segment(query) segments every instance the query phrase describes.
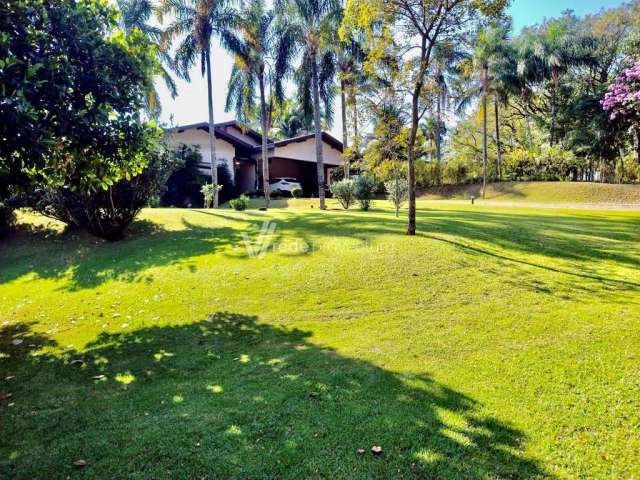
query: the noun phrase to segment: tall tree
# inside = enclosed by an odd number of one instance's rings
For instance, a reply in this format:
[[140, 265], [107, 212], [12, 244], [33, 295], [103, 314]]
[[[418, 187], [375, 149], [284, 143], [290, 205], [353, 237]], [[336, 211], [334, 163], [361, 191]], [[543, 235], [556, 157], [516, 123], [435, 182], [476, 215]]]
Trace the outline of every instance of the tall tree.
[[158, 15], [161, 23], [165, 15], [170, 16], [171, 21], [164, 31], [163, 38], [166, 43], [175, 41], [179, 43], [172, 63], [179, 76], [189, 81], [191, 68], [200, 60], [201, 74], [206, 75], [207, 89], [211, 179], [213, 187], [213, 208], [218, 208], [218, 183], [213, 102], [212, 67], [211, 49], [213, 37], [218, 37], [223, 45], [227, 46], [235, 41], [231, 32], [237, 21], [237, 12], [229, 6], [226, 0], [161, 0], [158, 10]]
[[276, 103], [281, 101], [282, 97], [277, 98], [275, 87], [275, 79], [285, 73], [276, 70], [276, 68], [284, 68], [284, 64], [275, 58], [278, 35], [274, 12], [266, 9], [263, 0], [250, 0], [243, 8], [237, 27], [240, 37], [238, 41], [230, 42], [229, 47], [235, 59], [232, 69], [226, 103], [226, 111], [234, 109], [239, 119], [249, 122], [256, 117], [255, 101], [256, 95], [259, 103], [259, 118], [262, 136], [261, 151], [261, 177], [266, 207], [270, 207], [268, 146], [268, 139], [272, 124], [274, 110]]
[[[350, 167], [351, 153], [349, 149], [348, 128], [348, 112], [347, 110], [350, 103], [354, 111], [353, 117], [356, 123], [355, 127], [357, 130], [357, 106], [356, 91], [361, 63], [363, 59], [363, 54], [361, 46], [358, 40], [354, 35], [339, 41], [336, 48], [337, 66], [340, 88], [341, 103], [342, 125], [343, 148], [344, 154], [344, 174], [345, 178], [349, 178], [350, 174]], [[356, 135], [354, 131], [354, 147], [357, 147]]]
[[503, 0], [480, 2], [464, 0], [398, 0], [392, 1], [348, 0], [345, 18], [341, 32], [342, 36], [354, 29], [363, 29], [371, 46], [368, 53], [369, 73], [375, 72], [375, 63], [387, 58], [389, 53], [396, 59], [403, 86], [411, 100], [410, 115], [411, 121], [407, 151], [407, 173], [409, 189], [409, 208], [407, 230], [407, 235], [416, 235], [416, 181], [415, 176], [416, 142], [420, 121], [426, 111], [423, 94], [433, 56], [434, 47], [442, 41], [455, 41], [469, 29], [471, 23], [478, 14], [499, 15], [505, 7], [507, 2]]
[[[119, 24], [122, 31], [128, 36], [136, 29], [140, 30], [147, 38], [154, 49], [160, 60], [159, 71], [159, 75], [164, 82], [172, 98], [177, 97], [177, 87], [165, 65], [170, 65], [171, 59], [166, 49], [162, 44], [162, 30], [158, 27], [151, 24], [151, 19], [153, 12], [153, 6], [151, 0], [118, 0], [117, 4], [120, 12], [120, 17]], [[161, 106], [158, 92], [153, 84], [147, 94], [147, 102], [146, 108], [151, 116], [157, 118], [161, 111]]]
[[333, 46], [336, 40], [335, 33], [338, 26], [341, 12], [338, 0], [293, 0], [289, 1], [279, 0], [276, 4], [280, 24], [276, 68], [279, 73], [276, 78], [276, 90], [281, 91], [285, 76], [296, 55], [300, 58], [299, 78], [298, 82], [299, 96], [304, 110], [306, 105], [312, 104], [317, 170], [318, 192], [321, 209], [326, 209], [325, 196], [325, 178], [322, 146], [321, 99], [323, 100], [325, 119], [330, 122], [332, 115], [333, 85], [336, 64]]

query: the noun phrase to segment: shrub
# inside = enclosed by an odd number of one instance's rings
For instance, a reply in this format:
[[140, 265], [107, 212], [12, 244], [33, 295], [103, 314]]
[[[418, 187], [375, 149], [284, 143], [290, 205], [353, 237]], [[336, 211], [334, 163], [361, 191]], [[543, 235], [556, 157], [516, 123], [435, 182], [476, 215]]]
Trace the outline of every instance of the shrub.
[[378, 188], [378, 184], [376, 180], [372, 175], [364, 174], [358, 176], [354, 183], [355, 185], [355, 196], [360, 204], [362, 210], [366, 211], [370, 209], [371, 202]]
[[161, 145], [154, 151], [150, 152], [148, 164], [137, 176], [121, 180], [106, 188], [93, 191], [72, 190], [69, 186], [57, 187], [44, 187], [35, 192], [35, 201], [30, 202], [33, 208], [47, 216], [54, 218], [74, 227], [84, 228], [93, 235], [112, 241], [122, 238], [125, 231], [142, 208], [146, 207], [153, 198], [161, 194], [168, 177], [175, 167], [174, 154]]
[[204, 208], [211, 208], [213, 204], [213, 199], [214, 191], [217, 190], [218, 192], [223, 189], [223, 186], [219, 184], [214, 185], [207, 183], [201, 187], [200, 192], [202, 193], [204, 200]]
[[303, 196], [303, 192], [302, 189], [299, 189], [297, 188], [292, 191], [292, 196], [295, 198], [300, 198]]
[[10, 230], [14, 223], [15, 217], [13, 209], [5, 204], [4, 202], [0, 201], [0, 238], [4, 236]]
[[201, 156], [198, 150], [189, 147], [185, 145], [181, 145], [176, 151], [178, 163], [178, 168], [172, 173], [167, 182], [165, 192], [161, 198], [161, 205], [164, 206], [195, 208], [204, 206], [201, 188], [207, 181], [200, 171], [199, 166], [201, 162]]
[[331, 186], [331, 192], [345, 210], [347, 210], [355, 203], [356, 199], [355, 190], [356, 192], [355, 182], [352, 180], [340, 180], [342, 181], [334, 182]]
[[388, 199], [393, 203], [395, 209], [396, 217], [400, 216], [399, 215], [399, 211], [402, 205], [406, 201], [408, 194], [408, 184], [407, 180], [403, 177], [397, 177], [385, 183], [385, 187], [387, 191], [388, 195]]
[[243, 194], [239, 197], [231, 200], [229, 202], [230, 207], [237, 211], [242, 211], [246, 210], [249, 204], [249, 199], [250, 198]]
[[285, 192], [279, 189], [272, 189], [270, 193], [270, 198], [273, 199], [277, 199], [282, 198], [285, 196]]

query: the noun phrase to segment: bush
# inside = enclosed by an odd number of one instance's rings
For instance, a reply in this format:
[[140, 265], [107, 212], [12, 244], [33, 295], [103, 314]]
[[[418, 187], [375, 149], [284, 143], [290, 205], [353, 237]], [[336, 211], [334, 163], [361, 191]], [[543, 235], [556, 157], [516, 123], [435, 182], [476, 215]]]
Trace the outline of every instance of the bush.
[[30, 202], [35, 210], [77, 228], [84, 228], [93, 235], [112, 241], [120, 239], [140, 210], [148, 205], [152, 199], [162, 193], [167, 179], [175, 166], [174, 154], [161, 145], [154, 151], [150, 152], [148, 165], [136, 176], [129, 179], [123, 179], [106, 188], [91, 192], [85, 192], [74, 190], [67, 186], [59, 187], [45, 187], [35, 192], [35, 201]]
[[201, 161], [201, 156], [198, 150], [188, 147], [182, 144], [176, 151], [178, 166], [168, 179], [165, 192], [161, 198], [161, 205], [166, 206], [175, 207], [198, 208], [204, 206], [201, 190], [206, 181], [198, 166]]
[[292, 196], [295, 198], [300, 198], [303, 196], [303, 192], [302, 189], [299, 189], [297, 188], [292, 191]]
[[0, 238], [4, 236], [10, 230], [13, 225], [15, 221], [15, 217], [13, 209], [5, 204], [4, 202], [0, 201]]
[[200, 192], [202, 193], [204, 200], [204, 208], [211, 208], [213, 204], [213, 198], [215, 190], [219, 191], [223, 190], [223, 186], [219, 184], [215, 185], [207, 183], [201, 187]]
[[231, 200], [229, 202], [230, 207], [237, 211], [242, 211], [246, 210], [249, 204], [249, 199], [250, 198], [243, 194], [239, 197]]
[[355, 190], [356, 192], [355, 182], [352, 180], [342, 180], [335, 182], [331, 185], [331, 192], [345, 210], [347, 210], [355, 203], [356, 199]]
[[392, 202], [395, 208], [396, 217], [400, 216], [399, 215], [399, 211], [402, 205], [406, 201], [408, 194], [408, 184], [407, 180], [403, 177], [397, 177], [385, 183], [385, 187], [387, 191], [388, 195], [388, 199]]
[[354, 183], [355, 185], [355, 196], [360, 204], [362, 210], [367, 211], [369, 210], [372, 198], [373, 199], [378, 188], [378, 184], [376, 180], [372, 175], [364, 174], [358, 176]]
[[271, 199], [277, 199], [282, 198], [285, 196], [285, 192], [279, 189], [273, 189], [272, 191], [271, 189], [270, 195], [269, 195]]

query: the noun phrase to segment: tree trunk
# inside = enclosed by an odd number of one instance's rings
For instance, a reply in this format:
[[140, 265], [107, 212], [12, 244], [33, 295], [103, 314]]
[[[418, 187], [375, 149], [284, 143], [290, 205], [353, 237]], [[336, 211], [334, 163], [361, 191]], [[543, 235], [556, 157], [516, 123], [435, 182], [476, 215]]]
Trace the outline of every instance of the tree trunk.
[[419, 80], [413, 93], [412, 104], [412, 123], [408, 147], [407, 177], [408, 183], [408, 216], [407, 235], [412, 236], [416, 235], [416, 196], [415, 173], [415, 143], [417, 134], [419, 119], [418, 109], [419, 105], [419, 100], [422, 87], [422, 84]]
[[555, 67], [552, 70], [552, 80], [551, 103], [551, 121], [550, 144], [552, 146], [554, 146], [556, 142], [556, 124], [557, 120], [556, 118], [557, 114], [556, 109], [557, 94], [558, 80], [558, 73]]
[[441, 164], [441, 159], [442, 161], [441, 152], [441, 123], [442, 125], [441, 116], [441, 100], [442, 96], [439, 94], [437, 98], [436, 112], [437, 122], [436, 133], [435, 137], [436, 155], [436, 159], [439, 167]]
[[500, 181], [502, 178], [502, 166], [501, 151], [502, 147], [500, 137], [500, 129], [499, 110], [499, 106], [498, 99], [494, 98], [495, 127], [497, 151], [497, 179]]
[[634, 130], [635, 135], [634, 136], [634, 147], [635, 157], [636, 163], [640, 164], [640, 127], [636, 127]]
[[316, 55], [314, 51], [311, 59], [312, 73], [313, 106], [314, 110], [315, 143], [316, 155], [318, 189], [320, 209], [324, 210], [326, 209], [325, 198], [325, 183], [322, 144], [322, 133], [320, 113], [319, 82], [318, 68]]
[[270, 208], [270, 186], [269, 182], [270, 178], [269, 174], [268, 147], [267, 143], [268, 139], [267, 110], [265, 94], [264, 77], [264, 71], [261, 71], [259, 75], [259, 83], [261, 106], [261, 118], [262, 138], [261, 147], [263, 187], [266, 208]]
[[347, 155], [345, 155], [348, 147], [348, 138], [346, 94], [345, 90], [346, 86], [346, 82], [342, 79], [340, 82], [341, 95], [342, 123], [343, 149], [343, 161], [344, 175], [345, 179], [348, 179], [350, 175], [349, 160]]
[[488, 154], [487, 145], [487, 100], [488, 68], [485, 64], [482, 69], [482, 105], [483, 127], [483, 174], [482, 193], [482, 197], [484, 200], [486, 191], [487, 169]]
[[218, 193], [217, 184], [218, 180], [215, 138], [214, 109], [213, 111], [213, 90], [211, 76], [211, 71], [210, 50], [208, 46], [205, 52], [205, 56], [207, 79], [208, 101], [208, 120], [210, 151], [210, 157], [211, 179], [213, 187], [213, 199], [212, 204], [213, 208], [218, 208]]

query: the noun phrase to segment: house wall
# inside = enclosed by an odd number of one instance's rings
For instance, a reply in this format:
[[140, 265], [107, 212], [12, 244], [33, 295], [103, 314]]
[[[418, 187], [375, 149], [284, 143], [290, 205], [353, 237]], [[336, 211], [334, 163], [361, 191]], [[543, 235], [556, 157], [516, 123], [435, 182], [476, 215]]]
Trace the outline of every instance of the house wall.
[[[209, 141], [209, 133], [203, 130], [193, 128], [180, 132], [173, 132], [169, 137], [169, 142], [175, 145], [181, 143], [190, 146], [194, 146], [198, 147], [200, 153], [204, 164], [208, 164], [210, 152]], [[228, 142], [217, 137], [215, 141], [216, 149], [216, 156], [219, 163], [226, 163], [231, 175], [235, 179], [235, 175], [233, 161], [235, 157], [235, 147]], [[210, 168], [205, 168], [202, 173], [210, 174]]]
[[[315, 163], [315, 138], [310, 138], [304, 141], [292, 143], [282, 146], [277, 146], [273, 151], [272, 156], [282, 158], [287, 158], [311, 162]], [[342, 153], [338, 150], [323, 142], [323, 157], [325, 165], [337, 166], [342, 164]]]
[[257, 147], [260, 143], [250, 136], [247, 135], [237, 128], [233, 126], [229, 126], [224, 129], [226, 133], [235, 137], [249, 144]]

